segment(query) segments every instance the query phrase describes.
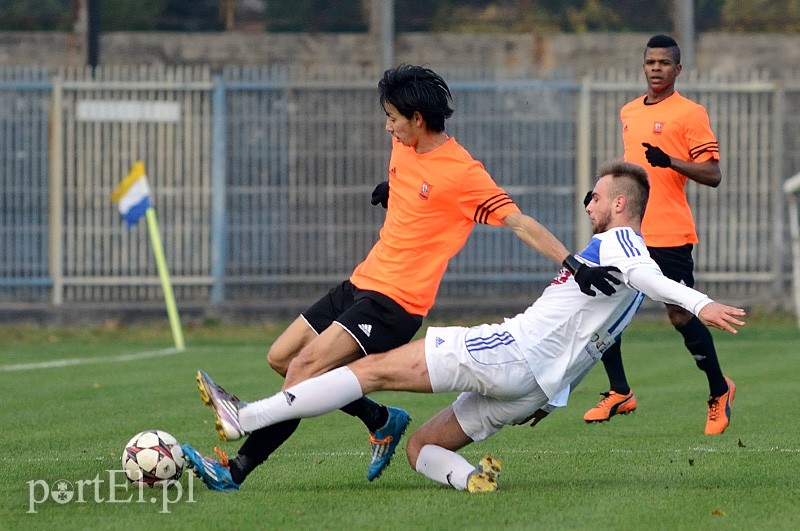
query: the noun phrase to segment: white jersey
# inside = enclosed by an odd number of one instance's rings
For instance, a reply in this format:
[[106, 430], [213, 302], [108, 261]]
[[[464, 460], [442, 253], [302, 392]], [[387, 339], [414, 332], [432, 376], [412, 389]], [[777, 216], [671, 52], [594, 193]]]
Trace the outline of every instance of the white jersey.
[[611, 296], [598, 295], [593, 297], [583, 294], [570, 273], [563, 269], [535, 303], [524, 312], [499, 324], [485, 324], [472, 327], [428, 327], [425, 339], [425, 355], [432, 391], [437, 392], [462, 391], [451, 407], [464, 433], [474, 441], [484, 440], [506, 425], [525, 423], [539, 409], [566, 405], [567, 396], [627, 326], [640, 306], [645, 295], [656, 300], [681, 306], [697, 315], [705, 305], [713, 302], [706, 295], [666, 278], [649, 255], [641, 236], [629, 228], [618, 227], [595, 236], [585, 250], [578, 255], [580, 260], [592, 266], [617, 266], [622, 283]]
[[650, 256], [641, 236], [631, 228], [620, 227], [595, 235], [587, 247], [578, 256], [581, 261], [592, 266], [616, 266], [622, 273], [618, 276], [623, 282], [611, 297], [600, 294], [590, 297], [581, 292], [571, 273], [563, 268], [537, 301], [522, 313], [505, 321], [507, 328], [519, 345], [539, 385], [550, 400], [554, 400], [557, 395], [601, 358], [603, 352], [614, 342], [631, 320], [643, 301], [644, 295], [628, 284], [628, 272], [635, 268], [648, 268], [660, 276], [660, 269]]

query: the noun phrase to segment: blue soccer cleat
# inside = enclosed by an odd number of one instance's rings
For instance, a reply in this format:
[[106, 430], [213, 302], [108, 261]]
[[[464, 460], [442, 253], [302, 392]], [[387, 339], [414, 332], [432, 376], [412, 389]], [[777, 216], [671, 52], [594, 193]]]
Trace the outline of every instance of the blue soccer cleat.
[[239, 491], [239, 485], [233, 481], [229, 469], [227, 456], [217, 447], [214, 449], [221, 461], [218, 461], [205, 457], [188, 444], [182, 444], [182, 448], [187, 465], [192, 468], [196, 476], [201, 479], [206, 486], [211, 490], [220, 491]]
[[387, 422], [383, 427], [374, 433], [370, 433], [371, 451], [371, 459], [367, 473], [367, 477], [368, 481], [372, 481], [380, 476], [385, 468], [389, 465], [398, 444], [407, 427], [410, 422], [410, 418], [407, 412], [401, 409], [392, 407], [387, 407], [389, 414]]

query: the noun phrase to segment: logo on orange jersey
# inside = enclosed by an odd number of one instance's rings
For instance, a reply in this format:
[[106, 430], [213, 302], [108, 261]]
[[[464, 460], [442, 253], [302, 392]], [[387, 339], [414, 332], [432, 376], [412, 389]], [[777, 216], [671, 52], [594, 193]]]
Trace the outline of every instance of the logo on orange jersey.
[[391, 167], [389, 171], [390, 176], [395, 176], [396, 174], [396, 167]]
[[422, 199], [427, 200], [429, 197], [430, 190], [432, 189], [432, 185], [431, 185], [425, 181], [423, 181], [419, 193], [419, 197]]
[[661, 134], [663, 131], [664, 123], [662, 122], [654, 122], [653, 129], [653, 134]]
[[628, 130], [628, 125], [629, 124], [625, 123], [623, 125], [623, 133], [627, 132]]

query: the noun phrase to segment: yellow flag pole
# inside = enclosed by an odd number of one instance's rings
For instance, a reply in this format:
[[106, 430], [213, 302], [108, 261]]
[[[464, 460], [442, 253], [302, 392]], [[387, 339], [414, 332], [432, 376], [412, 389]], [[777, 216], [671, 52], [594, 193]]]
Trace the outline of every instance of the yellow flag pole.
[[172, 287], [168, 272], [156, 216], [154, 208], [150, 207], [145, 212], [148, 230], [154, 253], [167, 309], [170, 324], [176, 349], [182, 351], [185, 347], [183, 335]]

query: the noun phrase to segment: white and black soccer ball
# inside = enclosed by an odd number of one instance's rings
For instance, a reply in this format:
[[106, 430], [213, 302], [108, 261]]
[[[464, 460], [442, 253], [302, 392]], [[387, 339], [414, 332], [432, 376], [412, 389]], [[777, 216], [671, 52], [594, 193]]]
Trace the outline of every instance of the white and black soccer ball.
[[122, 466], [128, 480], [132, 483], [140, 483], [153, 487], [166, 487], [178, 481], [183, 471], [184, 465], [184, 459], [183, 452], [179, 443], [173, 436], [163, 430], [145, 430], [132, 437], [125, 447], [122, 458]]

